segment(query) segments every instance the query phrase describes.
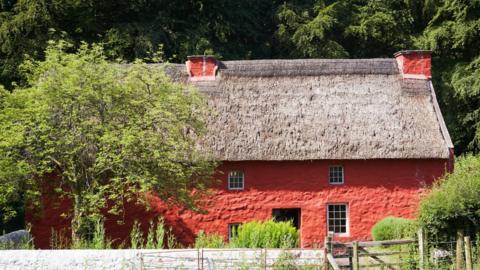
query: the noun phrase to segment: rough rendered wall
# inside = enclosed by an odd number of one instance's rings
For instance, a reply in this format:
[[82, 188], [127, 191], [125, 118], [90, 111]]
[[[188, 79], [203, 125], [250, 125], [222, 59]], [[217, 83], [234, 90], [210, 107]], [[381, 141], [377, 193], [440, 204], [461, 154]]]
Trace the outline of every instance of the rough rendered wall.
[[[182, 243], [187, 245], [192, 243], [199, 230], [220, 233], [228, 237], [228, 223], [241, 223], [256, 219], [271, 219], [273, 208], [301, 208], [301, 247], [321, 246], [326, 233], [326, 204], [331, 203], [347, 203], [349, 207], [349, 237], [335, 237], [340, 241], [347, 241], [353, 239], [371, 239], [370, 228], [382, 218], [390, 215], [411, 218], [415, 217], [419, 199], [424, 187], [444, 174], [447, 160], [358, 160], [338, 161], [256, 161], [224, 162], [219, 169], [219, 178], [223, 180], [221, 186], [216, 190], [217, 194], [210, 197], [209, 203], [206, 207], [208, 214], [200, 214], [178, 208], [168, 209], [159, 201], [154, 199], [152, 212], [146, 213], [135, 207], [127, 208], [125, 224], [120, 226], [113, 219], [107, 220], [107, 229], [112, 239], [124, 239], [128, 234], [135, 219], [144, 221], [145, 229], [150, 218], [163, 215]], [[54, 222], [51, 218], [57, 210], [50, 208], [45, 210], [50, 220], [37, 220], [33, 222], [33, 234], [36, 238], [36, 244], [41, 247], [48, 247], [48, 240], [44, 237], [51, 231], [50, 227]], [[245, 191], [227, 191], [227, 173], [233, 170], [242, 170], [245, 174]], [[343, 165], [345, 172], [345, 185], [328, 185], [328, 169], [329, 165]]]

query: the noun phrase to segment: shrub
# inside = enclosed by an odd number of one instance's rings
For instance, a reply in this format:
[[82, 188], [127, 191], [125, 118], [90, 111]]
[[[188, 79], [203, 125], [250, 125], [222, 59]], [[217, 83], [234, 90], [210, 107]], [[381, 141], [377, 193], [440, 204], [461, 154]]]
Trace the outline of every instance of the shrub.
[[205, 234], [205, 232], [204, 231], [200, 231], [196, 239], [195, 244], [195, 248], [221, 248], [225, 247], [224, 237], [218, 234]]
[[167, 238], [167, 242], [166, 244], [168, 248], [174, 248], [176, 245], [176, 241], [171, 228], [169, 228], [169, 233], [170, 234], [166, 235], [165, 223], [163, 218], [158, 218], [156, 221], [151, 219], [148, 231], [145, 240], [145, 235], [141, 228], [141, 224], [136, 220], [133, 225], [130, 234], [130, 248], [135, 249], [163, 249], [165, 245], [165, 238]]
[[273, 268], [275, 270], [296, 270], [300, 268], [296, 265], [296, 262], [298, 258], [294, 255], [285, 251], [283, 251], [279, 256], [275, 262], [274, 261]]
[[147, 241], [145, 247], [145, 248], [150, 249], [163, 249], [164, 245], [165, 231], [165, 225], [164, 220], [163, 218], [159, 218], [156, 223], [154, 220], [150, 220], [150, 225], [147, 237]]
[[385, 218], [381, 220], [373, 226], [372, 231], [372, 235], [373, 239], [377, 241], [399, 239], [413, 237], [415, 233], [417, 227], [417, 223], [413, 220], [402, 218], [390, 216]]
[[141, 232], [140, 224], [136, 219], [133, 225], [130, 234], [130, 248], [133, 249], [141, 249], [144, 245], [144, 235], [142, 231]]
[[[68, 248], [73, 249], [111, 249], [112, 241], [107, 238], [105, 233], [104, 222], [102, 218], [97, 218], [92, 220], [93, 226], [93, 231], [88, 233], [88, 237], [84, 238], [81, 238], [76, 241], [71, 242]], [[60, 231], [56, 236], [54, 231], [52, 231], [52, 248], [62, 248], [61, 245], [66, 244], [68, 245], [68, 241], [62, 243], [63, 239]], [[57, 237], [57, 239], [53, 239]]]
[[466, 229], [466, 232], [474, 236], [474, 228], [480, 224], [480, 156], [470, 156], [461, 157], [457, 160], [454, 173], [448, 175], [434, 185], [430, 193], [421, 202], [419, 218], [420, 225], [428, 231], [432, 235], [443, 237], [454, 235], [456, 229]]
[[297, 229], [293, 226], [292, 222], [277, 222], [270, 220], [265, 222], [253, 221], [241, 225], [238, 229], [237, 236], [231, 240], [230, 245], [236, 248], [290, 248], [297, 247], [299, 235]]

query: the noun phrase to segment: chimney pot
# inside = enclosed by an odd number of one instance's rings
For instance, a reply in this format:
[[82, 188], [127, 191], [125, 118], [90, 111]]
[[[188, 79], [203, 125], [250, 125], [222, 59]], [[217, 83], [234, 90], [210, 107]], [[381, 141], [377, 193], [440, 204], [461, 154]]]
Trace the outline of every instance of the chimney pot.
[[404, 50], [393, 54], [396, 59], [400, 72], [403, 76], [403, 78], [424, 79], [431, 79], [431, 51], [425, 50]]
[[217, 70], [218, 66], [217, 60], [212, 56], [188, 56], [187, 59], [186, 65], [189, 76], [189, 81], [202, 81], [215, 80]]

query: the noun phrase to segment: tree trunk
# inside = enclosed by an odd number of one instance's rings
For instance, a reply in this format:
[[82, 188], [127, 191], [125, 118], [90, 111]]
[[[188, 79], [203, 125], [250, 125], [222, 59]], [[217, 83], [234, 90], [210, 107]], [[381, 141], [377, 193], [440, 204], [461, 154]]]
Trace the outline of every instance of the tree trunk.
[[81, 210], [81, 206], [82, 202], [81, 197], [79, 194], [75, 194], [74, 196], [73, 211], [73, 216], [71, 222], [72, 239], [72, 243], [77, 243], [79, 242], [85, 237], [82, 232], [83, 222], [84, 224], [84, 219], [83, 214]]

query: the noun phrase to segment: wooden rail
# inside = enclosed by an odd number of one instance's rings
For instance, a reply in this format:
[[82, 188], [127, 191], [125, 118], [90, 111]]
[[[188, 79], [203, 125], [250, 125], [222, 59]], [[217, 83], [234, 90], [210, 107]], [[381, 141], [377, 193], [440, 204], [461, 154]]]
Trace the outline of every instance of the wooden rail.
[[328, 253], [327, 255], [327, 259], [331, 267], [335, 270], [341, 270], [341, 269], [333, 256], [332, 253]]
[[[403, 245], [416, 243], [416, 240], [412, 239], [404, 239], [400, 240], [395, 240], [375, 241], [362, 241], [358, 242], [358, 247], [375, 247], [379, 246], [384, 247], [388, 246]], [[338, 242], [333, 242], [333, 247], [353, 247], [353, 242], [344, 243]]]
[[[380, 256], [390, 256], [408, 254], [408, 252], [404, 251], [374, 252], [370, 252], [365, 248], [374, 247], [383, 247], [398, 246], [412, 244], [416, 244], [417, 240], [413, 239], [390, 240], [380, 241], [357, 241], [345, 243], [337, 242], [332, 241], [333, 235], [328, 235], [325, 240], [326, 253], [325, 255], [327, 266], [331, 267], [335, 270], [343, 268], [346, 268], [354, 270], [358, 270], [361, 268], [360, 261], [360, 257], [366, 257], [371, 260], [373, 264], [369, 264], [369, 267], [376, 266], [384, 267], [386, 269], [395, 270], [395, 267], [401, 263], [389, 262], [384, 260]], [[334, 256], [334, 248], [347, 248], [347, 254], [345, 254]]]

